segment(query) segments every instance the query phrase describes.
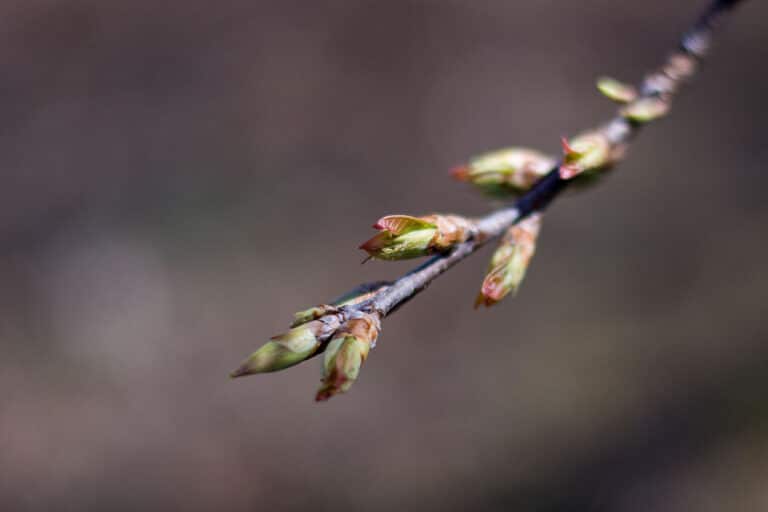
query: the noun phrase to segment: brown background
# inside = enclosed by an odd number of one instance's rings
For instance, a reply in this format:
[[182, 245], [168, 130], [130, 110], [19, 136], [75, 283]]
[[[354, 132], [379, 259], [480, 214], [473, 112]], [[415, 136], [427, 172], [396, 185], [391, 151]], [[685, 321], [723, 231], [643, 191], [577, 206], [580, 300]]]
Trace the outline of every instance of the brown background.
[[447, 168], [478, 152], [514, 143], [558, 151], [558, 139], [609, 117], [613, 107], [594, 92], [593, 79], [602, 73], [633, 81], [662, 60], [703, 1], [321, 0], [184, 0], [3, 0], [0, 11], [0, 510], [469, 510], [723, 511], [768, 509], [768, 336], [766, 84], [768, 4], [748, 1], [720, 36], [712, 58], [666, 120], [644, 133], [619, 171], [596, 189], [563, 197], [547, 214], [537, 256], [519, 297], [487, 312], [470, 308], [489, 252], [467, 261], [386, 322], [383, 336], [350, 394], [318, 406], [311, 400], [320, 375], [317, 360], [283, 373], [229, 382], [227, 372], [268, 337], [284, 329], [293, 311], [331, 298], [361, 281], [395, 277], [411, 264], [360, 263], [359, 243], [371, 235], [370, 223], [383, 213], [487, 212], [488, 201], [446, 177]]

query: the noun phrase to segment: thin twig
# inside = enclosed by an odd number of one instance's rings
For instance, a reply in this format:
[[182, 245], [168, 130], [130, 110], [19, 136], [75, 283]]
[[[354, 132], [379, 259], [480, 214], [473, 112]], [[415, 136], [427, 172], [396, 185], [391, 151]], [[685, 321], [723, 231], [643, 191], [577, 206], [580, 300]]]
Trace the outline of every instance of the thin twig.
[[[323, 369], [323, 385], [317, 395], [317, 400], [325, 400], [337, 393], [346, 391], [356, 378], [360, 367], [375, 343], [380, 331], [380, 319], [389, 315], [422, 291], [442, 274], [489, 242], [499, 238], [513, 226], [533, 213], [542, 211], [564, 190], [570, 185], [577, 174], [592, 169], [604, 170], [620, 160], [628, 146], [643, 124], [664, 115], [682, 83], [693, 75], [699, 62], [707, 54], [714, 29], [728, 11], [744, 0], [714, 0], [681, 40], [678, 47], [659, 70], [646, 77], [638, 91], [628, 88], [624, 90], [633, 100], [623, 101], [621, 91], [614, 89], [617, 99], [626, 105], [614, 119], [581, 136], [599, 140], [604, 151], [598, 160], [592, 159], [589, 166], [580, 160], [585, 153], [564, 142], [566, 156], [550, 171], [540, 179], [512, 205], [498, 210], [478, 219], [460, 219], [461, 238], [440, 238], [437, 249], [452, 248], [434, 257], [392, 283], [377, 283], [361, 288], [332, 304], [321, 305], [297, 314], [291, 331], [275, 338], [249, 357], [231, 376], [235, 377], [284, 369], [326, 351]], [[380, 239], [375, 238], [361, 246], [367, 250], [375, 247]], [[432, 217], [428, 221], [451, 223], [451, 215], [441, 219]], [[427, 217], [419, 219], [409, 217], [408, 222], [424, 223]], [[394, 216], [403, 221], [403, 216]]]
[[[533, 212], [542, 210], [569, 185], [570, 181], [560, 178], [561, 163], [544, 177], [512, 206], [494, 212], [478, 220], [479, 236], [459, 245], [447, 254], [438, 255], [395, 281], [392, 285], [368, 301], [352, 307], [360, 311], [377, 312], [384, 317], [425, 289], [429, 284], [446, 271], [469, 256], [488, 242], [501, 236], [507, 229]], [[705, 56], [710, 46], [714, 28], [728, 11], [744, 0], [715, 0], [707, 9], [681, 40], [677, 55], [689, 56], [697, 61]], [[642, 124], [632, 122], [621, 116], [617, 116], [601, 128], [615, 147], [629, 143], [639, 130]], [[654, 74], [642, 83], [641, 94], [647, 98], [675, 92], [680, 82], [688, 76], [683, 76], [665, 83], [654, 79]]]

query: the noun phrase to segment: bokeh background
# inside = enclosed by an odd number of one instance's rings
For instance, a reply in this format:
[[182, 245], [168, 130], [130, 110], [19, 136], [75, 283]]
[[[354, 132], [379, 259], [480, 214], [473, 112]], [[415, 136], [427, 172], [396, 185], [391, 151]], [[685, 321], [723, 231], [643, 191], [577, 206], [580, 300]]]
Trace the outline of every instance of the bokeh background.
[[489, 311], [471, 310], [489, 251], [472, 257], [387, 321], [383, 335], [351, 392], [319, 406], [311, 401], [320, 376], [316, 360], [282, 373], [229, 381], [226, 374], [268, 337], [285, 329], [293, 311], [330, 299], [361, 282], [398, 276], [412, 264], [361, 263], [357, 245], [372, 234], [370, 223], [384, 213], [487, 212], [493, 205], [448, 177], [446, 170], [472, 154], [515, 143], [558, 152], [558, 138], [605, 120], [614, 108], [594, 91], [594, 77], [604, 74], [635, 81], [661, 61], [704, 1], [560, 0], [231, 0], [2, 0], [0, 9], [0, 509], [5, 510], [515, 510], [708, 511], [768, 509], [768, 272], [765, 117], [768, 113], [768, 4], [748, 1], [719, 36], [711, 59], [665, 120], [643, 133], [620, 170], [594, 189], [565, 196], [548, 211], [537, 256], [519, 297]]

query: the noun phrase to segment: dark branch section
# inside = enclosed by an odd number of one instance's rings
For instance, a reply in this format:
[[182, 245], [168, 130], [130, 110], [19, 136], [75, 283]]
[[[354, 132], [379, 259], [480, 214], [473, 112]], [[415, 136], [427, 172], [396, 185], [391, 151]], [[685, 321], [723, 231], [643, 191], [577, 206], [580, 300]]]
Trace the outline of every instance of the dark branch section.
[[516, 208], [520, 213], [521, 219], [535, 211], [541, 211], [546, 208], [549, 204], [570, 182], [561, 178], [558, 166], [536, 183], [536, 185], [516, 203]]
[[716, 0], [712, 4], [702, 15], [698, 21], [686, 35], [681, 39], [680, 49], [683, 51], [698, 57], [703, 57], [697, 45], [702, 35], [707, 39], [707, 43], [703, 50], [706, 51], [712, 32], [722, 18], [722, 15], [727, 11], [733, 8], [744, 0]]

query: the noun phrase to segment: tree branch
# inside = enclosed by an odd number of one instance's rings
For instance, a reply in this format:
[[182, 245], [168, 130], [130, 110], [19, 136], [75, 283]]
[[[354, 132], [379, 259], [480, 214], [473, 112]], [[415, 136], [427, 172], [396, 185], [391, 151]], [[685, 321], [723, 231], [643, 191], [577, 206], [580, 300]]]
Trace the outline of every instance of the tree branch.
[[[512, 206], [492, 213], [478, 220], [479, 236], [456, 247], [448, 254], [438, 255], [397, 280], [389, 287], [368, 301], [353, 307], [362, 311], [377, 312], [383, 316], [388, 315], [427, 287], [434, 280], [446, 271], [469, 256], [488, 242], [501, 236], [504, 231], [533, 212], [545, 209], [572, 181], [560, 177], [562, 162], [538, 182]], [[681, 39], [678, 51], [670, 57], [670, 61], [678, 57], [690, 57], [695, 62], [705, 57], [710, 46], [714, 29], [728, 11], [744, 0], [715, 0], [700, 17], [694, 25]], [[601, 128], [612, 144], [617, 147], [628, 143], [639, 131], [642, 124], [632, 122], [621, 116], [617, 116]], [[674, 94], [682, 81], [689, 77], [684, 73], [666, 80], [654, 73], [644, 81], [641, 88], [641, 96], [650, 98]]]
[[[597, 176], [622, 159], [626, 149], [643, 125], [666, 114], [673, 98], [683, 83], [694, 74], [699, 61], [707, 54], [715, 28], [730, 10], [744, 0], [714, 0], [681, 39], [679, 45], [659, 70], [647, 76], [638, 90], [611, 80], [603, 81], [601, 88], [604, 94], [625, 105], [617, 116], [598, 128], [581, 135], [580, 146], [563, 141], [565, 156], [547, 173], [532, 185], [514, 204], [472, 221], [454, 216], [433, 216], [418, 218], [403, 216], [387, 216], [374, 226], [388, 231], [368, 241], [361, 247], [381, 258], [410, 257], [436, 251], [444, 251], [393, 282], [363, 285], [331, 305], [322, 305], [297, 313], [291, 331], [275, 338], [249, 357], [231, 376], [235, 377], [284, 369], [324, 352], [323, 385], [317, 395], [317, 400], [325, 400], [348, 389], [357, 377], [360, 367], [375, 343], [381, 328], [380, 321], [428, 287], [434, 280], [490, 241], [498, 239], [513, 226], [533, 213], [542, 211], [564, 190], [572, 184], [577, 175], [591, 171]], [[540, 171], [545, 171], [550, 164], [547, 158]], [[389, 247], [390, 243], [399, 243], [399, 247]]]

